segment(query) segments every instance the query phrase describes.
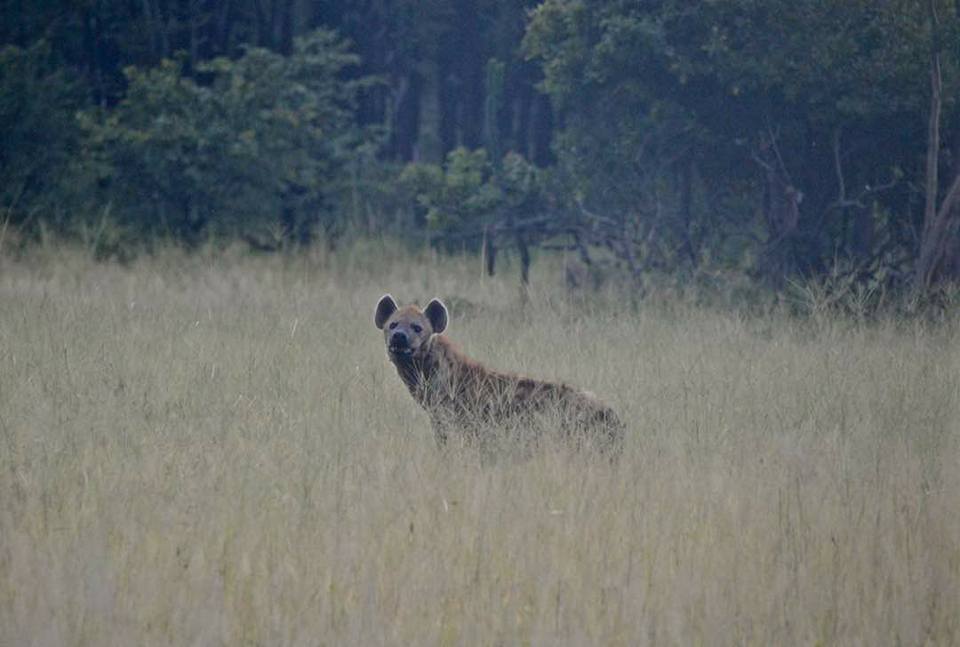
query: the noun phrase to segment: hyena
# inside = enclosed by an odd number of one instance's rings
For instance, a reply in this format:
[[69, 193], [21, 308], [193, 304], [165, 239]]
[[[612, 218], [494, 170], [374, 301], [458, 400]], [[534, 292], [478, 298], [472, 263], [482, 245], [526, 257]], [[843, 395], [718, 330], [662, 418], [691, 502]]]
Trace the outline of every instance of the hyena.
[[389, 358], [414, 399], [428, 412], [438, 445], [445, 445], [451, 433], [460, 433], [463, 441], [484, 441], [493, 427], [513, 422], [530, 424], [537, 413], [557, 416], [563, 434], [579, 443], [585, 442], [610, 455], [619, 454], [625, 429], [613, 410], [590, 394], [561, 383], [537, 380], [522, 376], [492, 370], [467, 357], [444, 335], [448, 322], [448, 311], [440, 299], [434, 299], [422, 310], [416, 305], [399, 306], [392, 296], [388, 294], [379, 299], [375, 313], [375, 325], [383, 331]]

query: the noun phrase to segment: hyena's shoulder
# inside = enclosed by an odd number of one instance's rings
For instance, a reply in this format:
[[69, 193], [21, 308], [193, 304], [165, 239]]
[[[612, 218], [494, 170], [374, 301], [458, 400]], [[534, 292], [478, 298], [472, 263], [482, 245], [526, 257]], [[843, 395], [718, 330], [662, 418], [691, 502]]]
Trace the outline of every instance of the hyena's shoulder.
[[448, 373], [466, 377], [473, 376], [480, 377], [497, 374], [496, 372], [479, 362], [465, 355], [460, 348], [444, 335], [437, 335], [432, 339], [429, 351], [430, 359], [436, 365]]

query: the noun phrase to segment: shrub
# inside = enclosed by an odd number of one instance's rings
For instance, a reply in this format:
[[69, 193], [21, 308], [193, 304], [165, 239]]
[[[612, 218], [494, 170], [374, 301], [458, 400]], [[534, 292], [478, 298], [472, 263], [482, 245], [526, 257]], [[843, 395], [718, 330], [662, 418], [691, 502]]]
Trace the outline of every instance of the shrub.
[[338, 234], [337, 210], [332, 207], [365, 135], [356, 124], [353, 107], [356, 88], [370, 80], [344, 81], [343, 71], [359, 62], [344, 42], [331, 32], [321, 30], [299, 40], [288, 58], [262, 48], [249, 48], [236, 60], [220, 58], [198, 65], [193, 78], [186, 76], [183, 61], [168, 60], [154, 69], [127, 68], [128, 91], [122, 102], [107, 115], [87, 115], [90, 153], [87, 166], [101, 187], [102, 198], [111, 202], [120, 221], [144, 236], [171, 235], [190, 244], [211, 236], [242, 237], [262, 246], [286, 241], [307, 242], [319, 231], [331, 236]]
[[28, 48], [9, 46], [0, 49], [0, 225], [12, 224], [24, 229], [37, 225], [39, 213], [48, 213], [62, 203], [62, 195], [67, 189], [65, 176], [71, 160], [78, 150], [80, 133], [74, 113], [84, 104], [83, 92], [64, 68], [56, 64], [45, 41], [40, 41]]

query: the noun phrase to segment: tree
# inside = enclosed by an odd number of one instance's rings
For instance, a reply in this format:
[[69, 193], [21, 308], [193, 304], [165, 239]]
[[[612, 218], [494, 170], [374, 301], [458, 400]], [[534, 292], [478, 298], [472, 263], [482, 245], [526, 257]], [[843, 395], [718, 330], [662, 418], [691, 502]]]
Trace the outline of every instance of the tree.
[[169, 234], [191, 243], [212, 233], [261, 241], [273, 238], [306, 242], [321, 228], [329, 237], [336, 234], [337, 221], [329, 203], [349, 164], [349, 159], [364, 138], [354, 122], [352, 109], [357, 84], [344, 84], [339, 78], [344, 69], [357, 63], [344, 42], [330, 32], [318, 31], [295, 42], [292, 56], [286, 57], [261, 48], [249, 48], [238, 60], [219, 58], [195, 67], [209, 82], [201, 85], [184, 74], [184, 62], [167, 61], [152, 70], [127, 69], [128, 90], [122, 102], [102, 118], [89, 120], [91, 164], [98, 165], [100, 180], [120, 219], [144, 235]]
[[[957, 209], [960, 194], [960, 160], [953, 160], [953, 178], [940, 201], [939, 197], [940, 187], [939, 174], [941, 147], [941, 116], [943, 109], [943, 32], [937, 2], [929, 0], [927, 4], [930, 34], [930, 60], [929, 67], [930, 89], [930, 106], [928, 119], [924, 218], [919, 244], [919, 251], [914, 273], [914, 287], [916, 292], [921, 294], [929, 289], [936, 279], [960, 279], [960, 214]], [[954, 153], [960, 153], [960, 149], [955, 148]]]
[[[533, 14], [525, 41], [526, 53], [543, 67], [544, 85], [566, 125], [556, 140], [561, 163], [576, 183], [576, 199], [591, 214], [604, 214], [624, 230], [616, 242], [629, 262], [631, 248], [640, 268], [706, 257], [748, 267], [777, 286], [791, 275], [823, 273], [841, 254], [861, 273], [877, 265], [915, 257], [914, 231], [923, 175], [924, 80], [930, 50], [925, 18], [906, 0], [881, 4], [866, 2], [720, 0], [695, 6], [679, 0], [661, 0], [640, 5], [612, 0], [547, 0]], [[940, 14], [956, 24], [955, 8], [939, 1]], [[957, 53], [944, 54], [953, 70]], [[731, 246], [733, 239], [751, 242]]]
[[8, 46], [0, 49], [0, 222], [0, 227], [10, 223], [24, 228], [36, 223], [36, 215], [54, 210], [63, 196], [65, 175], [78, 150], [81, 135], [74, 113], [85, 104], [82, 89], [52, 55], [49, 45], [44, 41], [39, 41], [27, 48]]
[[482, 249], [487, 256], [487, 271], [492, 274], [495, 265], [491, 256], [498, 247], [490, 242], [501, 237], [516, 244], [521, 260], [521, 279], [524, 284], [528, 283], [530, 259], [527, 245], [558, 233], [545, 224], [543, 215], [546, 211], [543, 173], [516, 153], [507, 153], [502, 160], [493, 161], [484, 148], [472, 151], [460, 147], [449, 153], [445, 165], [423, 164], [409, 164], [400, 176], [400, 184], [425, 214], [424, 219], [433, 232], [436, 241], [457, 247], [470, 246], [474, 249]]

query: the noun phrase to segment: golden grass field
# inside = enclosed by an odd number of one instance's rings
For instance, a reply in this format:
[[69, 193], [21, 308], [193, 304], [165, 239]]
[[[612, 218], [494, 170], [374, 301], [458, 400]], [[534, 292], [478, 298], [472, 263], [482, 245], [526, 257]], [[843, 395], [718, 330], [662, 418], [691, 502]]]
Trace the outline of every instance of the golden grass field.
[[[482, 278], [477, 259], [406, 258], [394, 248], [373, 245], [349, 255], [282, 258], [165, 254], [124, 267], [94, 263], [67, 249], [0, 265], [0, 645], [960, 645], [960, 319], [934, 324], [888, 319], [872, 322], [822, 316], [804, 319], [701, 306], [682, 296], [622, 304], [612, 292], [574, 299], [547, 265], [536, 265], [530, 299], [522, 305], [514, 276]], [[615, 465], [550, 444], [530, 457], [481, 461], [471, 448], [438, 452], [426, 417], [399, 382], [371, 320], [375, 301], [388, 290], [402, 301], [448, 298], [452, 316], [449, 334], [470, 355], [495, 367], [570, 382], [593, 391], [616, 408], [628, 426], [624, 455]]]

